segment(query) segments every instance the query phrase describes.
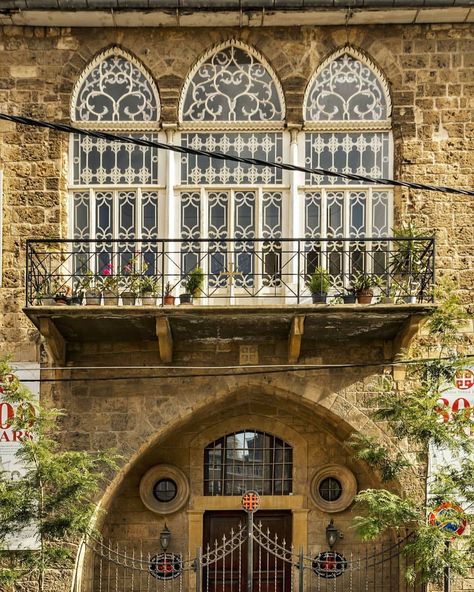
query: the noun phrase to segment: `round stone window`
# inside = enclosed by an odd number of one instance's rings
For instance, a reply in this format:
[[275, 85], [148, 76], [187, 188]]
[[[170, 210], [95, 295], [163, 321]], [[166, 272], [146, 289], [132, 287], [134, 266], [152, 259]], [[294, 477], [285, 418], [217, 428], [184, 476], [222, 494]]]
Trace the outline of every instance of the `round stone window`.
[[350, 506], [357, 492], [357, 482], [353, 473], [346, 466], [335, 465], [327, 465], [318, 470], [311, 481], [310, 495], [314, 503], [319, 509], [329, 513], [340, 512], [344, 510]]
[[319, 494], [322, 499], [326, 501], [331, 502], [335, 501], [340, 498], [342, 492], [342, 488], [341, 484], [339, 480], [333, 477], [327, 477], [320, 482], [319, 487]]
[[186, 503], [189, 497], [189, 484], [186, 476], [179, 468], [172, 465], [160, 464], [149, 469], [142, 477], [139, 488], [141, 500], [148, 509], [154, 512], [164, 515], [171, 514], [182, 508]]
[[153, 488], [153, 494], [156, 499], [160, 502], [166, 503], [172, 501], [176, 497], [177, 493], [177, 486], [175, 482], [171, 479], [164, 478], [166, 479], [161, 479], [156, 482]]

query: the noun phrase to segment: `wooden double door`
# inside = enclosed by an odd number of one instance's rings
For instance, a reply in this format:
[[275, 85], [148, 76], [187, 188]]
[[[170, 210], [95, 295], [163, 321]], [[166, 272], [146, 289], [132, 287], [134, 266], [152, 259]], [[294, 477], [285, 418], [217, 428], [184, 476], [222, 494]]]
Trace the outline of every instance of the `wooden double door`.
[[[245, 530], [242, 542], [239, 546], [210, 565], [203, 570], [203, 592], [247, 592], [248, 568], [253, 569], [253, 592], [290, 592], [291, 586], [291, 570], [289, 564], [266, 549], [256, 541], [253, 542], [253, 558], [249, 562], [248, 555], [248, 534]], [[239, 532], [239, 525], [247, 525], [247, 514], [243, 511], [220, 511], [218, 512], [206, 512], [204, 516], [204, 529], [203, 552], [214, 549], [220, 549], [225, 541], [229, 541], [232, 532]], [[276, 535], [280, 544], [285, 543], [287, 549], [291, 549], [292, 533], [292, 518], [291, 511], [275, 511], [257, 511], [254, 515], [254, 524], [264, 532], [269, 532], [271, 539], [275, 540]]]

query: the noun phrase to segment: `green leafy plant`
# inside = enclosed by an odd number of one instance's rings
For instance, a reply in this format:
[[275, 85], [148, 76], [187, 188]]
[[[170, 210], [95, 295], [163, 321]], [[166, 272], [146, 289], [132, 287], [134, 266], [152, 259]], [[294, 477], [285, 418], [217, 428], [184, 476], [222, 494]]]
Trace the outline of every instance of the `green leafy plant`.
[[116, 457], [110, 452], [93, 453], [63, 449], [54, 434], [63, 413], [56, 409], [46, 409], [35, 400], [30, 391], [22, 386], [6, 360], [0, 360], [0, 390], [3, 400], [15, 408], [15, 416], [12, 422], [12, 428], [23, 434], [17, 457], [25, 469], [20, 478], [13, 479], [4, 472], [0, 472], [0, 544], [26, 527], [32, 527], [36, 533], [37, 550], [19, 551], [8, 555], [8, 564], [0, 563], [0, 588], [23, 580], [36, 581], [36, 591], [43, 592], [47, 573], [51, 568], [60, 569], [71, 566], [79, 538], [90, 531], [91, 518], [96, 510], [94, 498], [106, 478], [108, 470], [116, 468]]
[[193, 297], [197, 297], [202, 288], [204, 281], [204, 271], [199, 267], [195, 267], [192, 271], [188, 273], [184, 281], [183, 280], [183, 285], [187, 293]]
[[380, 286], [380, 279], [378, 276], [359, 272], [354, 278], [351, 283], [354, 293], [359, 293], [363, 291], [370, 291], [374, 288]]
[[312, 295], [327, 294], [330, 287], [330, 276], [329, 272], [325, 269], [321, 267], [316, 267], [314, 271], [309, 279], [305, 284], [308, 289]]
[[139, 294], [148, 294], [156, 296], [160, 290], [160, 283], [158, 279], [154, 276], [144, 275], [139, 279], [137, 287]]

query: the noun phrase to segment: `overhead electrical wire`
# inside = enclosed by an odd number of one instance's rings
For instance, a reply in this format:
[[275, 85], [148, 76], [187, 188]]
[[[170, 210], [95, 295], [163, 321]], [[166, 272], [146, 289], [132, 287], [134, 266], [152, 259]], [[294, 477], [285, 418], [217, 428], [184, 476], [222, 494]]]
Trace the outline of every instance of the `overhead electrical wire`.
[[[435, 362], [451, 359], [452, 358], [424, 358], [392, 361], [335, 364], [316, 364], [288, 365], [284, 364], [239, 366], [235, 365], [229, 366], [94, 366], [85, 367], [74, 366], [45, 367], [41, 369], [43, 372], [65, 370], [72, 372], [99, 370], [164, 370], [168, 371], [179, 370], [221, 370], [221, 372], [183, 373], [167, 373], [141, 376], [140, 374], [100, 377], [70, 378], [47, 378], [33, 379], [25, 378], [24, 382], [30, 383], [63, 382], [101, 382], [125, 380], [144, 380], [223, 377], [228, 376], [236, 377], [241, 376], [261, 375], [290, 372], [312, 371], [338, 369], [389, 367]], [[474, 354], [463, 356], [463, 360], [474, 358]], [[22, 368], [18, 365], [17, 370]]]
[[33, 119], [28, 117], [11, 115], [0, 113], [0, 119], [20, 124], [49, 129], [60, 132], [77, 134], [113, 142], [119, 142], [180, 153], [230, 161], [257, 166], [271, 167], [283, 170], [294, 171], [317, 175], [331, 176], [351, 181], [402, 187], [414, 189], [464, 195], [474, 197], [474, 190], [457, 188], [383, 178], [376, 178], [350, 173], [337, 172], [320, 168], [314, 169], [286, 163], [279, 163], [253, 158], [242, 157], [219, 152], [196, 149], [186, 146], [181, 146], [104, 132], [80, 128], [66, 124], [49, 122]]

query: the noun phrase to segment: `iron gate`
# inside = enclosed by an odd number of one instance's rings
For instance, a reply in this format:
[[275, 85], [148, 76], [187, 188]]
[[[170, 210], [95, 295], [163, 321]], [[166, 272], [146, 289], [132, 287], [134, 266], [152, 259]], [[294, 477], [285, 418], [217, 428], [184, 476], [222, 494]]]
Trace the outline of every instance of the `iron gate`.
[[408, 570], [415, 568], [413, 560], [403, 551], [408, 538], [391, 543], [385, 543], [372, 546], [350, 545], [344, 547], [341, 543], [339, 551], [319, 550], [309, 553], [303, 549], [298, 550], [268, 530], [264, 530], [258, 520], [254, 525], [253, 514], [249, 512], [247, 524], [242, 524], [203, 550], [197, 549], [194, 556], [165, 552], [146, 552], [142, 549], [132, 549], [98, 540], [90, 540], [87, 544], [92, 552], [92, 567], [82, 589], [88, 592], [334, 592], [422, 592], [423, 586], [419, 583], [409, 584], [405, 576]]

